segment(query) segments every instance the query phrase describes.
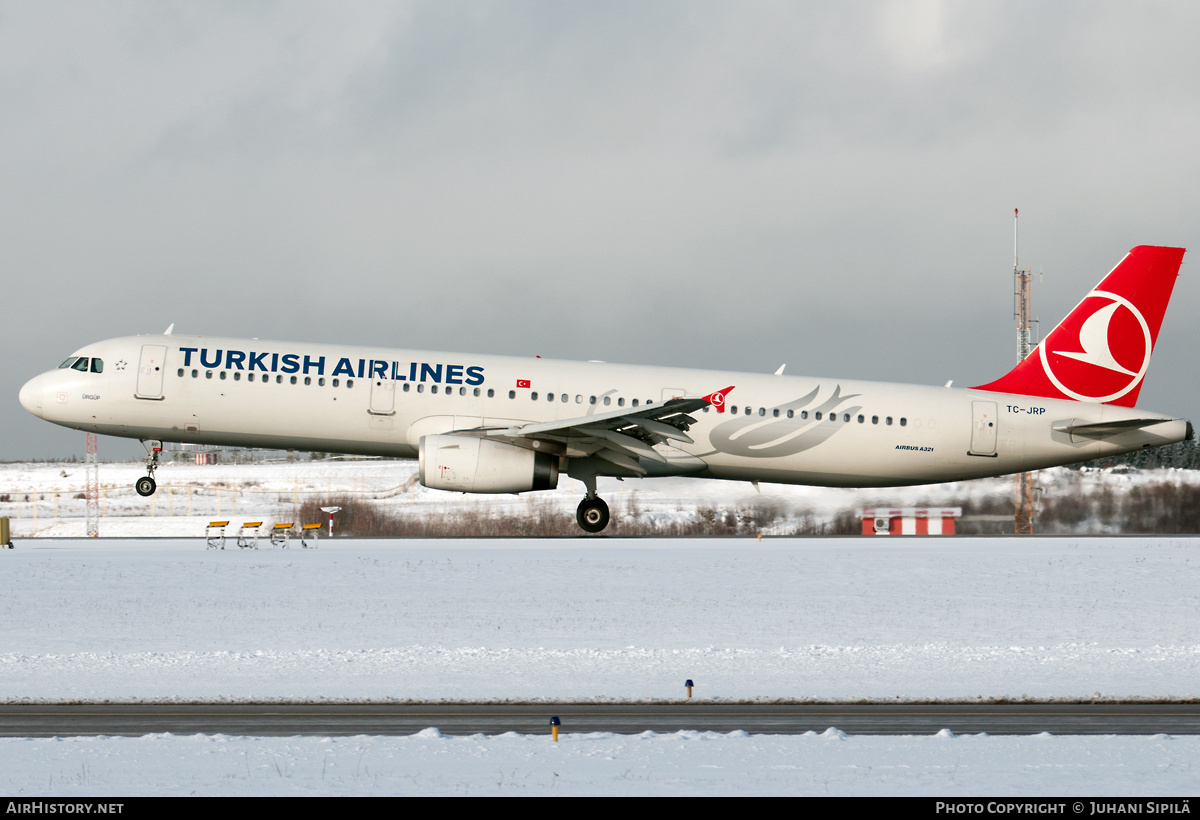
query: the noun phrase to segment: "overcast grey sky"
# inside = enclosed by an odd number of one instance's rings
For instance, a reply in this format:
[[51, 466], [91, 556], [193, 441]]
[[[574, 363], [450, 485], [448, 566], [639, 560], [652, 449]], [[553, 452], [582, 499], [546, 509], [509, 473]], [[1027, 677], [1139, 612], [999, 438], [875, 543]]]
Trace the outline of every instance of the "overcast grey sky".
[[[30, 417], [16, 401], [19, 385], [92, 340], [175, 328], [180, 332], [707, 367], [862, 378], [966, 386], [998, 377], [1016, 360], [1011, 305], [1012, 208], [1021, 208], [1021, 261], [1046, 272], [1033, 300], [1047, 332], [1130, 247], [1143, 243], [1190, 247], [1139, 404], [1200, 421], [1193, 352], [1200, 348], [1197, 227], [1200, 223], [1200, 3], [992, 3], [610, 2], [0, 2], [0, 256], [4, 286], [0, 459], [83, 454], [83, 436]], [[108, 456], [141, 448], [103, 439]]]

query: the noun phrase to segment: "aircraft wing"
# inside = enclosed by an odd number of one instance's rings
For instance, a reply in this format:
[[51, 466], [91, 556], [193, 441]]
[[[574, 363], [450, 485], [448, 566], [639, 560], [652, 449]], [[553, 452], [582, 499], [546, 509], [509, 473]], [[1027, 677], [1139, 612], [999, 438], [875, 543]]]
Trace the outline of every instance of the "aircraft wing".
[[636, 475], [645, 475], [648, 470], [639, 463], [644, 460], [666, 463], [669, 459], [654, 449], [655, 445], [672, 442], [694, 443], [686, 431], [697, 422], [691, 414], [711, 405], [723, 413], [725, 396], [733, 387], [702, 397], [680, 397], [661, 402], [569, 419], [516, 425], [512, 427], [453, 431], [454, 435], [473, 435], [504, 440], [517, 445], [572, 457], [594, 456]]

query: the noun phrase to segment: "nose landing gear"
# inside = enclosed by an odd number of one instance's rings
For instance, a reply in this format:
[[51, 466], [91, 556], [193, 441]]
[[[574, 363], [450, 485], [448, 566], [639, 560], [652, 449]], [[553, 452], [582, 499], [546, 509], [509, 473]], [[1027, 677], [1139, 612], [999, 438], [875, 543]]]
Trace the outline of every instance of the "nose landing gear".
[[142, 441], [148, 453], [147, 464], [148, 475], [137, 480], [134, 487], [139, 496], [146, 497], [153, 495], [156, 490], [156, 482], [154, 478], [154, 474], [157, 468], [160, 454], [162, 449], [162, 442], [155, 440]]

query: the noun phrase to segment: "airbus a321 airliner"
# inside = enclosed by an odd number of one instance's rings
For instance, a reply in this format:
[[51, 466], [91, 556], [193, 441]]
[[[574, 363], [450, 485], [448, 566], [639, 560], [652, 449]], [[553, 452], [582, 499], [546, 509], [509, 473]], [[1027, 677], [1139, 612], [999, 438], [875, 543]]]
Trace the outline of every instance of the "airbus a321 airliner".
[[555, 489], [562, 473], [586, 485], [576, 520], [587, 532], [600, 532], [610, 520], [607, 505], [596, 493], [597, 477], [679, 476], [844, 487], [887, 487], [995, 476], [1119, 454], [1193, 438], [1190, 421], [1134, 408], [1185, 250], [1141, 245], [1131, 250], [1025, 360], [996, 381], [968, 389], [629, 365], [172, 335], [126, 337], [89, 344], [22, 387], [19, 401], [33, 414], [64, 427], [142, 440], [148, 450], [148, 474], [135, 484], [138, 494], [150, 496], [162, 441], [419, 458], [420, 482], [430, 488], [469, 493], [515, 493]]

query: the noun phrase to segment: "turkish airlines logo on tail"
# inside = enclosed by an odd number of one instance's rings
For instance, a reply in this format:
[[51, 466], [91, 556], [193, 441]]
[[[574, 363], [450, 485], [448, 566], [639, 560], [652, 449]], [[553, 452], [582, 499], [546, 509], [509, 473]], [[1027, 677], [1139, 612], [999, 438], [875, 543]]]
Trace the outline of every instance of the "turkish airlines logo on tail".
[[1084, 300], [1040, 347], [1040, 355], [1045, 372], [1053, 384], [1065, 395], [1077, 400], [1107, 403], [1126, 395], [1139, 385], [1147, 372], [1153, 347], [1151, 330], [1140, 310], [1129, 300], [1112, 292], [1093, 290]]

